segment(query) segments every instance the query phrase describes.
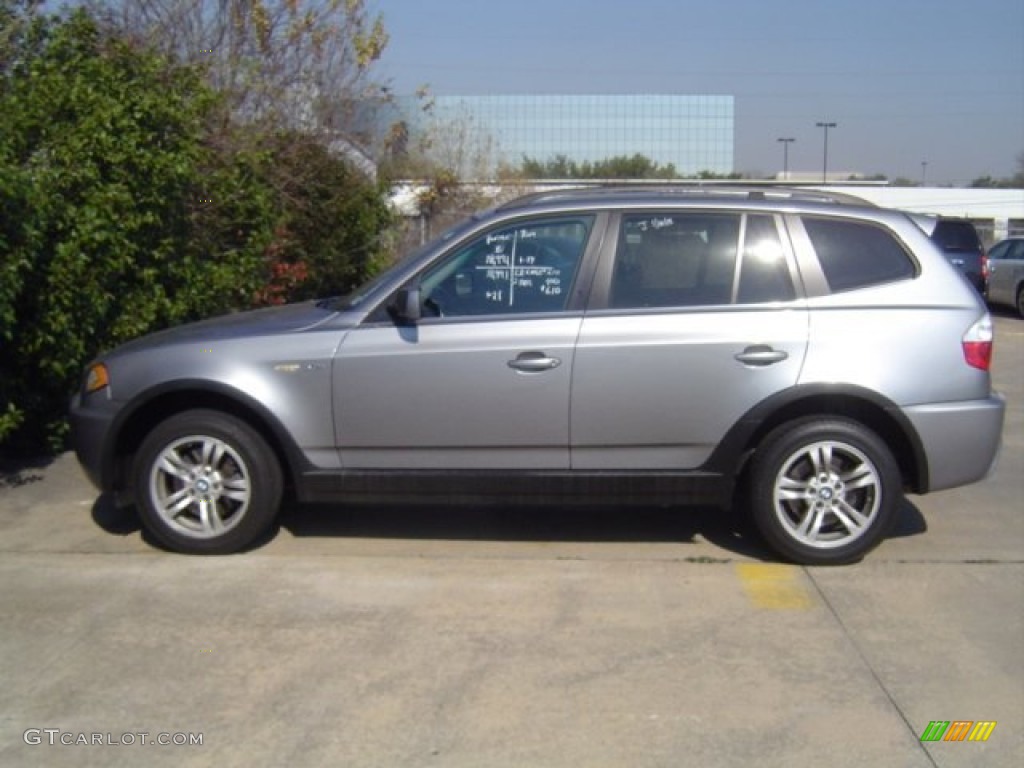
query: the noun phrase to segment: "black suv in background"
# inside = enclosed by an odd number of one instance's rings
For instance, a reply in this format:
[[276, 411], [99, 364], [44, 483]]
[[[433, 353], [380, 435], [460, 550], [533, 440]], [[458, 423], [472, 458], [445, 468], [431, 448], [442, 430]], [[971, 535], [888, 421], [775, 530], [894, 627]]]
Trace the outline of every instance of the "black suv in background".
[[[987, 257], [981, 240], [972, 222], [967, 219], [942, 217], [930, 218], [924, 220], [925, 231], [929, 234], [930, 239], [938, 245], [948, 260], [962, 273], [981, 295], [985, 294], [988, 271]], [[934, 228], [928, 229], [933, 224]]]

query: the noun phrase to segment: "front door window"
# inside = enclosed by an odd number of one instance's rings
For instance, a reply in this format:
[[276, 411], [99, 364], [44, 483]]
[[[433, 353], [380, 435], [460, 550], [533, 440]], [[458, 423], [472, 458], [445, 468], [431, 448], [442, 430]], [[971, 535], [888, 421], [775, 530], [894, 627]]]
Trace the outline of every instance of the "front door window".
[[455, 252], [424, 274], [421, 284], [424, 317], [463, 317], [468, 316], [559, 312], [565, 308], [592, 225], [592, 217], [574, 217], [567, 219], [528, 221], [486, 233]]

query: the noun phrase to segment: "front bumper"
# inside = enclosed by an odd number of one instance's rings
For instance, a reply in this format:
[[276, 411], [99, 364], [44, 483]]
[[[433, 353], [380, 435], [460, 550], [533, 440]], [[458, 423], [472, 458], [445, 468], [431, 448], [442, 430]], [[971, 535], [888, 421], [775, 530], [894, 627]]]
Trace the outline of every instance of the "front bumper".
[[1000, 448], [1005, 409], [1005, 399], [1000, 393], [993, 393], [990, 397], [980, 400], [912, 406], [902, 409], [916, 430], [925, 453], [928, 466], [928, 492], [970, 484], [986, 477], [994, 465]]
[[80, 394], [76, 394], [71, 401], [70, 411], [71, 439], [72, 447], [86, 475], [96, 488], [104, 492], [115, 491], [114, 451], [111, 443], [113, 434], [112, 429], [116, 410], [102, 392], [84, 397]]

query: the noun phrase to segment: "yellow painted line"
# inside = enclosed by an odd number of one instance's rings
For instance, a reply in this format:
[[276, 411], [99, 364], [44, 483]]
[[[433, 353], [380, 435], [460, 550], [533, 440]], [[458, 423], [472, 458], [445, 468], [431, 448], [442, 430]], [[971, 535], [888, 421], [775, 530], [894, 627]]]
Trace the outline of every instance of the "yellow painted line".
[[794, 565], [742, 563], [736, 566], [738, 575], [745, 592], [753, 605], [759, 608], [778, 610], [809, 610], [814, 604], [812, 594], [802, 579], [800, 569]]

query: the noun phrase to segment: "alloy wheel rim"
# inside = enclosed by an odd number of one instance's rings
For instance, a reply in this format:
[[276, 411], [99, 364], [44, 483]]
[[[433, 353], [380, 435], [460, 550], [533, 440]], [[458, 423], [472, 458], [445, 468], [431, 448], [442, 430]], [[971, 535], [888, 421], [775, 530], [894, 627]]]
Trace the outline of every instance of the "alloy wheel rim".
[[788, 535], [801, 544], [818, 549], [832, 549], [844, 546], [858, 539], [868, 531], [879, 514], [882, 498], [882, 483], [878, 470], [865, 453], [852, 445], [837, 441], [820, 441], [802, 447], [790, 454], [782, 464], [775, 481], [773, 491], [774, 513]]
[[251, 473], [239, 454], [228, 444], [212, 436], [194, 435], [178, 439], [163, 448], [154, 461], [150, 472], [149, 491], [153, 505], [161, 519], [173, 530], [188, 537], [203, 539], [219, 536], [234, 528], [243, 519], [251, 501]]

